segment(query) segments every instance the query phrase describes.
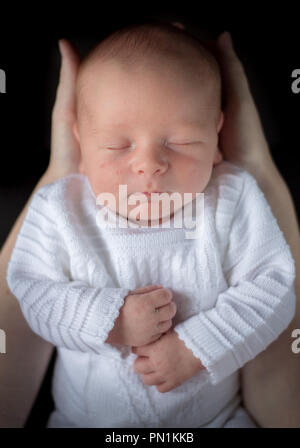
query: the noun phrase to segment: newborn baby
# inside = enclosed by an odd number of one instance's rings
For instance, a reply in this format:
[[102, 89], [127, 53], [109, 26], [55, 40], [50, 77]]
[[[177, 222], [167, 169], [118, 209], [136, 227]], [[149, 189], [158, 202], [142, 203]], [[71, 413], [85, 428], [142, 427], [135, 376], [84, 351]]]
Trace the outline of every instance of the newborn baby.
[[[52, 386], [55, 407], [46, 427], [162, 427], [256, 427], [241, 405], [239, 369], [261, 352], [287, 328], [295, 313], [294, 260], [268, 204], [254, 179], [248, 172], [222, 159], [218, 146], [218, 136], [223, 124], [220, 73], [215, 59], [194, 37], [172, 26], [153, 23], [132, 26], [111, 35], [94, 48], [83, 61], [78, 76], [76, 90], [77, 119], [73, 129], [82, 150], [81, 171], [43, 187], [34, 195], [16, 242], [8, 268], [7, 281], [33, 331], [57, 347], [57, 356]], [[204, 202], [201, 231], [196, 238], [186, 238], [184, 226], [176, 227], [173, 219], [187, 207], [171, 204], [169, 216], [160, 208], [155, 215], [152, 208], [154, 191], [169, 195], [191, 193], [195, 204], [202, 198]], [[146, 191], [139, 214], [132, 216], [135, 204], [129, 198]], [[112, 194], [116, 201], [107, 205], [96, 200], [103, 191]], [[119, 204], [119, 185], [127, 186], [127, 192]]]

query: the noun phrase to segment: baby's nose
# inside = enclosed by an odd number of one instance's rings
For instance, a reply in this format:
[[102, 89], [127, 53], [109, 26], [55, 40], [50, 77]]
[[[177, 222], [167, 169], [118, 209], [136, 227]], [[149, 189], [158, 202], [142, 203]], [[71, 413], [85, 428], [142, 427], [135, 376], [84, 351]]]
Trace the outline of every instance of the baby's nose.
[[149, 151], [143, 151], [135, 157], [133, 161], [132, 166], [133, 171], [137, 174], [148, 174], [146, 175], [163, 174], [168, 168], [168, 162], [165, 155], [163, 155]]

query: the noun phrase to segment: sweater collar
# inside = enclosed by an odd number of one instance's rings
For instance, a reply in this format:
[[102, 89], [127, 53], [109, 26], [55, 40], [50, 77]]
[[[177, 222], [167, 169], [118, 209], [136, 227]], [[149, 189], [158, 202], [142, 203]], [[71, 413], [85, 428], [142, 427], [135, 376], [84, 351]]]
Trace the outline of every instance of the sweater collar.
[[203, 229], [203, 224], [204, 218], [203, 214], [204, 210], [204, 198], [202, 194], [198, 195], [194, 200], [176, 213], [171, 219], [164, 223], [153, 226], [142, 226], [136, 223], [131, 222], [122, 216], [116, 213], [104, 205], [97, 204], [95, 195], [91, 187], [88, 177], [84, 175], [87, 188], [96, 215], [97, 226], [105, 233], [105, 239], [109, 241], [115, 240], [118, 245], [126, 244], [126, 240], [125, 236], [130, 236], [129, 240], [132, 244], [132, 239], [146, 239], [146, 244], [152, 245], [163, 245], [166, 243], [174, 244], [180, 241], [199, 238]]

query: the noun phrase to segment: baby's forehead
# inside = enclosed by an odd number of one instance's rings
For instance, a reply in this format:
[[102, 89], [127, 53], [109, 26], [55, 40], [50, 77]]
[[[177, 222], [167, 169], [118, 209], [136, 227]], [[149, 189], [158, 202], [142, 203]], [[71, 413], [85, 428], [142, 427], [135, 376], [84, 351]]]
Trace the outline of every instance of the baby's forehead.
[[158, 51], [144, 56], [139, 54], [134, 61], [127, 61], [126, 59], [115, 56], [109, 58], [95, 57], [83, 62], [79, 69], [79, 82], [83, 83], [85, 78], [94, 76], [106, 71], [118, 71], [127, 75], [133, 74], [138, 70], [144, 69], [155, 72], [160, 73], [162, 69], [167, 69], [171, 71], [184, 73], [192, 70], [196, 73], [201, 74], [202, 78], [213, 79], [217, 79], [215, 67], [212, 67], [211, 62], [205, 56], [193, 49], [186, 51], [170, 51], [166, 54]]
[[189, 33], [183, 31], [173, 26], [159, 23], [147, 23], [142, 25], [133, 25], [117, 31], [113, 33], [95, 45], [82, 62], [79, 69], [78, 84], [80, 88], [75, 91], [77, 92], [81, 91], [81, 87], [88, 84], [85, 80], [88, 76], [92, 77], [92, 73], [102, 68], [107, 62], [112, 63], [116, 62], [129, 73], [141, 67], [148, 67], [150, 71], [159, 72], [161, 66], [168, 67], [181, 74], [190, 75], [193, 71], [201, 76], [201, 84], [210, 83], [214, 82], [218, 84], [215, 90], [217, 96], [220, 92], [220, 86], [221, 82], [218, 63], [216, 59], [209, 49], [200, 41]]
[[[94, 60], [80, 69], [78, 78], [76, 91], [77, 101], [81, 103], [84, 108], [87, 109], [86, 105], [87, 101], [92, 105], [96, 103], [95, 87], [102, 92], [106, 92], [111, 87], [118, 93], [126, 90], [127, 81], [134, 89], [137, 71], [140, 74], [139, 79], [139, 83], [150, 76], [151, 87], [163, 85], [163, 78], [167, 85], [172, 83], [176, 85], [177, 80], [188, 79], [193, 79], [197, 81], [189, 83], [190, 87], [204, 94], [210, 90], [207, 86], [217, 83], [216, 78], [206, 61], [199, 61], [186, 57], [182, 60], [177, 58], [169, 58], [168, 63], [159, 56], [156, 58], [146, 59], [140, 64], [133, 66], [126, 65], [118, 60], [113, 58], [107, 61], [98, 60]], [[214, 90], [218, 91], [218, 88]]]

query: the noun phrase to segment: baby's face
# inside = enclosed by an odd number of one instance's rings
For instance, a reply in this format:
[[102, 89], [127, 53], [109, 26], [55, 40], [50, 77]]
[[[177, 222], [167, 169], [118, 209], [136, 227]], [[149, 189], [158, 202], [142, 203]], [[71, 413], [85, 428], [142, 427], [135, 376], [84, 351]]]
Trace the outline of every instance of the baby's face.
[[[127, 217], [119, 208], [119, 185], [127, 185], [127, 199], [132, 194], [155, 191], [170, 193], [177, 192], [181, 195], [183, 204], [184, 193], [202, 193], [211, 178], [213, 166], [221, 161], [222, 157], [218, 149], [218, 134], [223, 124], [223, 114], [217, 111], [211, 100], [213, 96], [213, 83], [201, 81], [198, 74], [188, 68], [184, 71], [178, 67], [170, 66], [151, 66], [147, 68], [135, 67], [129, 72], [112, 60], [88, 72], [82, 90], [84, 105], [79, 114], [74, 130], [81, 147], [83, 173], [87, 174], [92, 190], [96, 196], [104, 192], [112, 192], [116, 200], [116, 212], [127, 218], [131, 210], [141, 203], [127, 206]], [[150, 199], [144, 203], [151, 218]], [[175, 211], [171, 201], [171, 217]]]

